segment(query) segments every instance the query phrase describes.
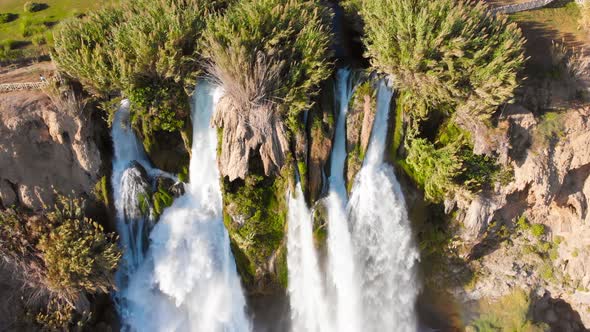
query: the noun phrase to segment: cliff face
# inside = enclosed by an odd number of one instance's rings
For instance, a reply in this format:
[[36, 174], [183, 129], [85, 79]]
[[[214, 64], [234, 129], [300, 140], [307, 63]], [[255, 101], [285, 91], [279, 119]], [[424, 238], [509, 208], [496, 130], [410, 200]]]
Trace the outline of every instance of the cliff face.
[[17, 205], [36, 210], [53, 205], [54, 191], [64, 194], [89, 195], [98, 179], [102, 163], [98, 147], [95, 141], [96, 132], [87, 113], [75, 113], [66, 104], [53, 102], [48, 96], [41, 92], [16, 92], [12, 93], [0, 94], [0, 204], [5, 207]]
[[[465, 227], [459, 232], [464, 244], [469, 248], [468, 267], [479, 276], [472, 288], [462, 294], [470, 299], [500, 296], [515, 288], [534, 289], [539, 302], [533, 309], [540, 320], [559, 330], [582, 331], [584, 325], [590, 326], [590, 241], [589, 235], [590, 177], [590, 108], [586, 107], [555, 113], [549, 113], [537, 118], [523, 106], [510, 105], [504, 110], [501, 124], [507, 129], [504, 134], [507, 143], [499, 148], [500, 159], [514, 169], [514, 178], [507, 185], [497, 185], [493, 190], [469, 197], [457, 197], [446, 201], [447, 213], [455, 208], [457, 218]], [[532, 236], [521, 228], [525, 217], [531, 225], [540, 224], [536, 236]], [[560, 314], [554, 306], [564, 301], [569, 306], [569, 310]], [[497, 234], [500, 226], [510, 230], [509, 236]]]

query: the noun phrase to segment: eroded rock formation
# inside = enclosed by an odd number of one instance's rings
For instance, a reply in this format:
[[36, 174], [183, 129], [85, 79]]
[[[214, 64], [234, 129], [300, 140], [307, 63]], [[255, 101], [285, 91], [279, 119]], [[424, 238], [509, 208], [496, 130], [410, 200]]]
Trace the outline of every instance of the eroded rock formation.
[[101, 167], [101, 158], [95, 139], [97, 126], [91, 126], [90, 116], [85, 112], [76, 113], [66, 104], [56, 105], [44, 92], [14, 92], [0, 95], [0, 203], [5, 207], [17, 205], [36, 210], [53, 205], [54, 191], [64, 194], [90, 194], [99, 177], [99, 171]]
[[270, 107], [261, 107], [246, 111], [238, 111], [227, 96], [219, 101], [212, 123], [217, 127], [222, 129], [221, 153], [218, 159], [220, 173], [231, 181], [240, 178], [244, 180], [249, 173], [249, 163], [253, 157], [258, 157], [262, 162], [266, 176], [277, 174], [285, 163], [289, 148], [289, 143], [284, 124], [279, 115]]

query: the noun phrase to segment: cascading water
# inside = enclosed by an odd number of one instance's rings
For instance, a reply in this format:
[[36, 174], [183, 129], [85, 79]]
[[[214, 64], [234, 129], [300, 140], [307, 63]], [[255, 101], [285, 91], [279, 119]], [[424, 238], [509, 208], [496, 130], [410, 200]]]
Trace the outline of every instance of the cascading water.
[[344, 170], [347, 153], [346, 148], [346, 130], [345, 126], [349, 100], [353, 91], [353, 86], [349, 69], [340, 69], [337, 74], [337, 103], [339, 107], [335, 132], [334, 144], [331, 157], [331, 171], [329, 179], [330, 192], [326, 200], [328, 215], [328, 276], [333, 286], [335, 294], [329, 298], [334, 302], [330, 306], [335, 312], [335, 326], [337, 331], [361, 331], [361, 321], [360, 292], [350, 232], [345, 208], [348, 199], [344, 179]]
[[289, 281], [288, 290], [290, 296], [292, 328], [294, 332], [333, 332], [328, 315], [328, 308], [313, 239], [313, 220], [312, 215], [306, 204], [300, 183], [296, 187], [295, 195], [289, 195], [287, 256], [288, 272]]
[[118, 229], [124, 248], [123, 264], [119, 271], [117, 276], [119, 287], [126, 282], [126, 279], [143, 260], [143, 256], [147, 247], [147, 238], [153, 224], [149, 209], [141, 209], [141, 199], [147, 197], [151, 186], [147, 181], [148, 177], [148, 171], [152, 174], [156, 173], [148, 161], [142, 146], [135, 135], [130, 123], [130, 106], [128, 100], [123, 100], [118, 111], [116, 112], [112, 128], [112, 137], [114, 144], [115, 157], [113, 161], [113, 172], [112, 176], [113, 192], [118, 222]]
[[355, 255], [359, 263], [363, 312], [363, 331], [417, 331], [415, 304], [419, 289], [415, 271], [419, 254], [413, 240], [402, 191], [391, 166], [383, 162], [388, 123], [388, 116], [392, 95], [391, 91], [384, 82], [380, 82], [378, 92], [377, 111], [370, 143], [363, 166], [355, 181], [349, 204]]
[[[186, 194], [175, 200], [172, 206], [166, 209], [150, 234], [151, 243], [145, 258], [119, 293], [121, 313], [126, 330], [135, 331], [196, 331], [200, 332], [231, 331], [249, 331], [251, 326], [245, 312], [245, 300], [230, 248], [228, 235], [222, 220], [222, 201], [216, 159], [217, 137], [215, 129], [209, 127], [210, 119], [217, 101], [221, 95], [221, 89], [211, 87], [207, 82], [200, 82], [194, 94], [192, 159], [190, 165], [190, 183]], [[113, 135], [116, 146], [121, 145], [117, 158], [125, 156], [128, 160], [134, 159], [143, 164], [145, 159], [135, 137], [130, 130], [125, 136], [116, 135], [114, 128]], [[115, 173], [119, 164], [115, 163]], [[124, 189], [115, 187], [115, 191]]]

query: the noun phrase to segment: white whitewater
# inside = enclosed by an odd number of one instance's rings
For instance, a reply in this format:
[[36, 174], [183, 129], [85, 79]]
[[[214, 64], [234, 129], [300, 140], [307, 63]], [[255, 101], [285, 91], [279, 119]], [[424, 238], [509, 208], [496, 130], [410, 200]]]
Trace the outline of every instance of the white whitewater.
[[352, 332], [361, 331], [360, 287], [356, 269], [352, 241], [345, 209], [348, 200], [344, 177], [344, 169], [347, 155], [346, 148], [346, 117], [348, 110], [348, 104], [354, 89], [350, 69], [340, 69], [337, 74], [337, 84], [336, 103], [339, 107], [337, 117], [334, 143], [331, 156], [331, 166], [329, 184], [330, 191], [326, 200], [328, 215], [328, 236], [327, 240], [328, 250], [328, 277], [332, 284], [335, 293], [330, 297], [331, 303], [330, 308], [335, 311], [335, 326], [337, 331], [346, 332]]
[[288, 290], [290, 297], [292, 332], [333, 332], [328, 315], [328, 304], [326, 299], [313, 238], [313, 220], [312, 215], [306, 204], [300, 183], [298, 183], [294, 195], [290, 195], [288, 199], [288, 228], [287, 253], [288, 275], [289, 279]]
[[[193, 121], [193, 143], [190, 167], [190, 182], [185, 195], [175, 200], [172, 206], [166, 209], [151, 232], [149, 250], [134, 274], [130, 276], [127, 287], [120, 290], [121, 313], [126, 330], [142, 332], [161, 331], [218, 332], [251, 331], [251, 325], [245, 313], [246, 304], [230, 247], [229, 238], [222, 219], [222, 200], [216, 161], [217, 136], [215, 129], [210, 127], [210, 118], [223, 91], [204, 82], [200, 82], [194, 94]], [[128, 159], [135, 158], [141, 163], [141, 153], [134, 154], [133, 139], [137, 149], [137, 139], [132, 136], [120, 138], [126, 142], [115, 141], [116, 145], [130, 146]]]
[[130, 106], [128, 100], [123, 100], [118, 110], [115, 114], [111, 132], [114, 145], [113, 171], [112, 175], [113, 195], [117, 214], [118, 230], [124, 249], [123, 263], [117, 274], [118, 284], [126, 283], [127, 276], [143, 261], [149, 231], [154, 224], [149, 211], [141, 211], [139, 201], [141, 197], [146, 197], [151, 185], [146, 181], [147, 176], [141, 172], [140, 167], [153, 174], [157, 172], [152, 168], [146, 156], [141, 143], [137, 138], [130, 124]]
[[360, 270], [363, 316], [363, 331], [375, 332], [386, 331], [413, 332], [417, 330], [417, 321], [415, 311], [415, 303], [419, 290], [416, 278], [416, 269], [419, 253], [413, 241], [413, 236], [408, 218], [403, 194], [392, 167], [383, 161], [387, 136], [388, 119], [392, 93], [382, 81], [378, 90], [377, 111], [370, 143], [363, 166], [355, 181], [349, 204], [352, 227], [353, 243]]

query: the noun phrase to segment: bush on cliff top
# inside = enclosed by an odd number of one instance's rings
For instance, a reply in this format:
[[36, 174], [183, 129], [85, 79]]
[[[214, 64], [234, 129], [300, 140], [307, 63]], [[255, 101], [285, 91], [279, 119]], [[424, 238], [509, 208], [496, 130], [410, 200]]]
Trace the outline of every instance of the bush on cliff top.
[[229, 1], [223, 0], [126, 0], [121, 7], [104, 9], [83, 18], [75, 19], [65, 22], [55, 33], [55, 48], [53, 59], [60, 70], [77, 79], [89, 90], [95, 94], [104, 96], [122, 90], [135, 104], [134, 112], [138, 113], [134, 120], [147, 122], [147, 134], [157, 130], [175, 131], [181, 128], [190, 113], [188, 95], [185, 90], [192, 91], [197, 73], [201, 70], [200, 61], [201, 48], [199, 42], [208, 15], [226, 6]]
[[279, 111], [281, 115], [288, 118], [291, 129], [297, 128], [296, 116], [302, 111], [311, 107], [311, 98], [319, 92], [319, 83], [331, 75], [330, 53], [329, 48], [331, 40], [330, 25], [331, 12], [316, 0], [247, 0], [240, 2], [228, 10], [224, 16], [212, 17], [204, 34], [205, 44], [204, 51], [209, 63], [209, 69], [211, 73], [225, 89], [238, 111], [270, 106]]
[[484, 119], [490, 116], [495, 107], [505, 102], [513, 96], [513, 91], [517, 86], [517, 74], [525, 59], [523, 49], [524, 40], [520, 29], [513, 23], [509, 23], [505, 17], [492, 15], [484, 3], [467, 0], [348, 0], [347, 7], [358, 10], [364, 25], [364, 40], [371, 63], [378, 70], [392, 77], [397, 88], [410, 93], [414, 98], [415, 106], [412, 112], [423, 118], [431, 107], [451, 111], [459, 110]]

